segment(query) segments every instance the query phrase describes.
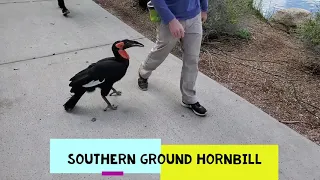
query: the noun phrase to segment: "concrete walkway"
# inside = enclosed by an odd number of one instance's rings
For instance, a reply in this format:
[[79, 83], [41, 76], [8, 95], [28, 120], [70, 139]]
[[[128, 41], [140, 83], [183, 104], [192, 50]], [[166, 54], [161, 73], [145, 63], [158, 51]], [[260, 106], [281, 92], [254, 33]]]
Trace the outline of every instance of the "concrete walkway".
[[[179, 79], [182, 61], [171, 55], [155, 73], [150, 80], [150, 90], [142, 93], [137, 87], [137, 70], [140, 63], [146, 56], [153, 44], [148, 40], [90, 0], [66, 0], [67, 5], [71, 12], [70, 17], [66, 18], [62, 16], [55, 0], [47, 0], [30, 2], [21, 0], [0, 0], [0, 146], [0, 179], [7, 180], [32, 180], [39, 179], [43, 180], [56, 179], [62, 180], [79, 179], [107, 179], [99, 174], [94, 175], [82, 174], [53, 175], [49, 173], [49, 138], [161, 138], [164, 144], [218, 144], [242, 143], [275, 144], [280, 144], [280, 180], [320, 180], [320, 147], [308, 140], [271, 117], [259, 109], [204, 75], [200, 74], [198, 81], [198, 96], [209, 111], [208, 117], [200, 118], [180, 105]], [[110, 98], [111, 102], [119, 105], [118, 110], [105, 112], [102, 110], [106, 105], [98, 93], [86, 94], [79, 102], [73, 114], [64, 112], [62, 105], [70, 97], [68, 83], [71, 76], [91, 63], [108, 56], [113, 56], [109, 45], [122, 38], [138, 39], [147, 46], [143, 48], [128, 49], [132, 61], [127, 74], [123, 80], [114, 86], [123, 92], [123, 96]], [[158, 175], [128, 175], [120, 179], [142, 180], [159, 179]], [[95, 117], [95, 122], [90, 121]]]

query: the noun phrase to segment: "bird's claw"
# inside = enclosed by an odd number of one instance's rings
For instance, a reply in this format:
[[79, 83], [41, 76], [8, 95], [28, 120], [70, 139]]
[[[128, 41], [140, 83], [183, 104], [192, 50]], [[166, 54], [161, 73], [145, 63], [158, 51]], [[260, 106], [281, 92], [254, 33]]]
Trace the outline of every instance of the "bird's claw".
[[109, 108], [113, 110], [117, 110], [117, 107], [119, 106], [113, 105], [109, 105], [103, 110], [106, 111], [109, 109]]
[[112, 91], [114, 92], [110, 93], [110, 96], [121, 96], [122, 94], [122, 92], [120, 91]]

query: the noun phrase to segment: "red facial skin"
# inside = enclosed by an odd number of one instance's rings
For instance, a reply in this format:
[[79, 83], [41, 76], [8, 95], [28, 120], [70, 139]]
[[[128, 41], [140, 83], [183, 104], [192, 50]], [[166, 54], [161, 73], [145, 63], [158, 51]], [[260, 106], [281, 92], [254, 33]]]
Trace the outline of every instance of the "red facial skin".
[[124, 50], [123, 51], [124, 43], [122, 42], [120, 42], [116, 44], [116, 47], [119, 49], [118, 52], [123, 58], [129, 60], [129, 56], [127, 52]]

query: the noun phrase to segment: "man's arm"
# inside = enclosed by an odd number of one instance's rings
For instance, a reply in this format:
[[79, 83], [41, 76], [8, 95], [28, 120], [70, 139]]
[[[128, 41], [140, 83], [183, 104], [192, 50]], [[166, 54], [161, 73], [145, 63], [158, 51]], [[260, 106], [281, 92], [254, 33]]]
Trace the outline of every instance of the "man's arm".
[[156, 11], [157, 11], [161, 18], [164, 22], [166, 24], [167, 24], [175, 18], [175, 17], [168, 7], [164, 0], [151, 0], [152, 4], [153, 4]]
[[203, 12], [207, 12], [208, 10], [208, 0], [200, 0], [201, 10]]

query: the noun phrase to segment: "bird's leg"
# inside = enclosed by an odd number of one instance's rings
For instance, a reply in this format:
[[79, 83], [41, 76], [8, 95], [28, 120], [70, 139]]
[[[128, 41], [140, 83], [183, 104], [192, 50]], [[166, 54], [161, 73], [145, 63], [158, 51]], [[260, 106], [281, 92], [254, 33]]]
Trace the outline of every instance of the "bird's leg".
[[104, 100], [108, 105], [104, 110], [105, 111], [107, 111], [108, 107], [109, 108], [113, 110], [116, 110], [117, 108], [117, 106], [113, 105], [109, 102], [105, 96], [101, 95]]
[[[112, 87], [112, 91], [114, 92], [110, 93], [110, 96], [114, 96], [113, 95], [116, 96], [121, 96], [122, 92], [120, 91], [118, 91]], [[115, 94], [116, 95], [114, 95], [114, 94]]]

